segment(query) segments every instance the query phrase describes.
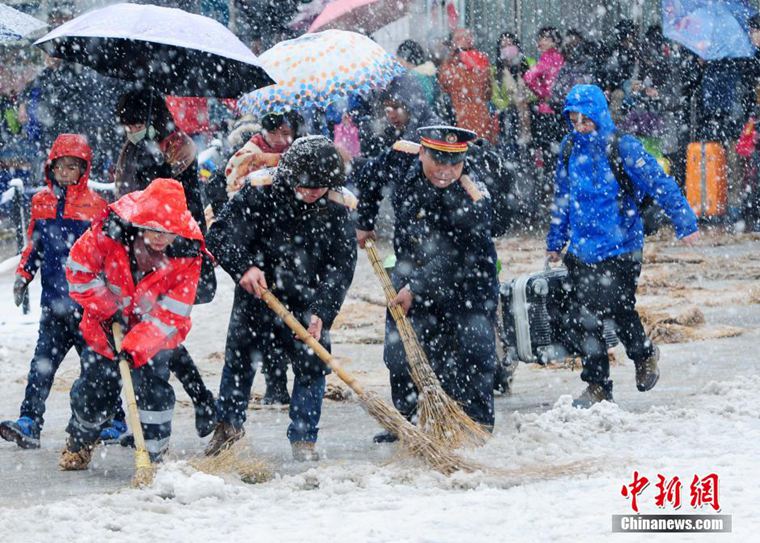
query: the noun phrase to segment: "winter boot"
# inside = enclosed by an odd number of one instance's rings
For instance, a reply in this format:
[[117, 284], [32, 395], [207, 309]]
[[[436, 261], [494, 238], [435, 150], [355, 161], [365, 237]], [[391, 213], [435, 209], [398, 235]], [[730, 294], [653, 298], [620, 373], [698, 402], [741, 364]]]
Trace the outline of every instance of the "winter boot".
[[216, 409], [213, 394], [207, 389], [205, 396], [194, 406], [195, 414], [195, 425], [198, 436], [202, 438], [208, 436], [217, 427], [216, 414]]
[[319, 455], [315, 450], [315, 443], [307, 441], [297, 441], [291, 443], [293, 457], [295, 461], [301, 462], [314, 461], [319, 461]]
[[290, 404], [290, 396], [285, 384], [275, 383], [267, 383], [266, 391], [261, 401], [261, 405], [286, 405]]
[[612, 394], [612, 382], [605, 385], [594, 383], [589, 383], [587, 387], [580, 396], [575, 399], [572, 403], [573, 407], [583, 409], [589, 408], [593, 405], [601, 402], [602, 401], [614, 402]]
[[392, 443], [398, 441], [398, 436], [386, 430], [380, 433], [376, 434], [373, 438], [373, 443]]
[[494, 390], [505, 395], [511, 394], [511, 388], [515, 371], [517, 367], [517, 361], [511, 361], [508, 356], [497, 362], [496, 369], [494, 375]]
[[28, 417], [21, 417], [16, 421], [7, 420], [0, 423], [0, 437], [8, 441], [15, 442], [20, 448], [27, 449], [36, 449], [40, 448], [40, 429], [37, 423], [32, 419]]
[[126, 434], [121, 436], [119, 443], [122, 447], [135, 449], [136, 447], [134, 437], [134, 435], [130, 433], [131, 434]]
[[651, 390], [657, 383], [660, 376], [660, 372], [658, 367], [658, 363], [660, 356], [660, 349], [654, 344], [652, 355], [647, 359], [639, 363], [636, 363], [636, 384], [639, 391], [643, 392]]
[[216, 426], [213, 435], [204, 452], [206, 456], [213, 456], [217, 455], [224, 450], [230, 447], [244, 436], [245, 432], [244, 427], [236, 428], [231, 424], [224, 422], [219, 422]]
[[59, 463], [59, 468], [63, 471], [73, 471], [86, 470], [91, 460], [94, 444], [82, 444], [76, 443], [70, 436], [67, 440], [65, 449], [62, 451]]
[[107, 445], [120, 443], [122, 436], [127, 432], [127, 426], [124, 421], [116, 420], [112, 420], [110, 424], [102, 428], [99, 437], [100, 442]]

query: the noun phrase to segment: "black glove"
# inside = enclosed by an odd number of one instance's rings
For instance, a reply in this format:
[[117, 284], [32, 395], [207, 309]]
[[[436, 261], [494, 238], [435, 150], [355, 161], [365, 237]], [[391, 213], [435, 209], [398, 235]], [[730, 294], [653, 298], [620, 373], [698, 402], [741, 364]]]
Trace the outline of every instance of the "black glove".
[[17, 307], [21, 305], [29, 285], [29, 281], [23, 276], [17, 275], [14, 284], [13, 288], [14, 302]]
[[123, 338], [127, 333], [127, 325], [126, 320], [121, 310], [117, 310], [111, 317], [112, 318], [101, 321], [101, 326], [103, 329], [110, 346], [115, 351], [117, 350], [113, 332], [113, 324], [116, 323], [120, 324]]
[[134, 369], [134, 361], [132, 357], [128, 352], [124, 351], [120, 351], [117, 356], [116, 362], [119, 364], [123, 361], [127, 362], [127, 365], [132, 369]]
[[125, 318], [121, 309], [120, 309], [115, 312], [111, 318], [111, 324], [117, 323], [121, 326], [123, 335], [127, 333], [127, 322]]

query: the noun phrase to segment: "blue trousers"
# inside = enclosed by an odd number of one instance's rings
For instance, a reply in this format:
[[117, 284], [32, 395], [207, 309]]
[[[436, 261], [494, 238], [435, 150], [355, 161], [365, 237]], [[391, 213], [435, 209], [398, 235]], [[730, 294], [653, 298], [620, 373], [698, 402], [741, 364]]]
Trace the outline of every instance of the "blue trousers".
[[[217, 405], [217, 414], [219, 422], [226, 422], [238, 428], [244, 424], [256, 367], [260, 364], [275, 367], [283, 365], [283, 360], [290, 361], [295, 375], [289, 413], [291, 421], [287, 431], [288, 438], [291, 442], [302, 441], [316, 442], [325, 386], [325, 375], [328, 371], [327, 367], [305, 344], [294, 338], [292, 331], [260, 301], [251, 299], [249, 304], [234, 304], [228, 329], [225, 352], [225, 364], [223, 369]], [[329, 332], [325, 324], [320, 343], [330, 351]], [[305, 315], [294, 312], [302, 323]]]
[[[120, 406], [121, 381], [118, 364], [86, 348], [82, 354], [82, 373], [73, 385], [70, 394], [72, 414], [66, 430], [79, 445], [92, 445], [99, 436], [101, 427], [113, 419]], [[174, 390], [168, 381], [170, 376], [169, 361], [173, 350], [161, 351], [145, 365], [131, 372], [143, 432], [148, 452], [155, 458], [159, 456], [166, 450], [171, 433], [171, 423], [175, 399]]]
[[81, 319], [81, 312], [60, 314], [43, 305], [39, 326], [38, 338], [34, 354], [30, 365], [24, 399], [20, 408], [20, 416], [30, 418], [35, 421], [41, 430], [44, 423], [45, 404], [50, 392], [57, 371], [61, 363], [73, 346], [81, 356], [84, 342], [78, 327]]
[[[490, 428], [494, 423], [493, 383], [496, 364], [496, 351], [494, 325], [488, 314], [476, 312], [437, 312], [421, 306], [413, 306], [409, 314], [410, 321], [431, 365], [447, 394], [460, 403], [467, 414], [475, 421]], [[384, 361], [389, 370], [392, 399], [395, 406], [401, 414], [410, 419], [416, 415], [418, 392], [411, 378], [406, 354], [394, 320], [387, 311], [384, 351]]]

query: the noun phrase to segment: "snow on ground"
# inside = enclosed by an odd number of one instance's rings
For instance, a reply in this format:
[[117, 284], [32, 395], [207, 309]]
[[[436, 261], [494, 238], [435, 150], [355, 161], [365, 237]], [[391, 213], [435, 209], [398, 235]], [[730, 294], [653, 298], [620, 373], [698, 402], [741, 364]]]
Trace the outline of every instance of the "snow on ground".
[[[211, 541], [247, 539], [253, 541], [398, 541], [407, 542], [520, 541], [749, 541], [760, 528], [756, 505], [760, 495], [757, 462], [760, 450], [760, 377], [758, 373], [760, 329], [758, 238], [715, 236], [707, 238], [708, 247], [694, 251], [658, 241], [648, 251], [640, 303], [645, 312], [661, 315], [652, 319], [652, 332], [662, 337], [662, 379], [654, 390], [643, 395], [635, 390], [633, 365], [618, 351], [619, 362], [612, 367], [617, 404], [602, 404], [584, 412], [570, 407], [570, 400], [582, 387], [577, 372], [561, 367], [520, 366], [512, 396], [497, 397], [497, 422], [494, 437], [483, 449], [464, 453], [487, 468], [484, 472], [444, 477], [399, 454], [395, 447], [371, 444], [371, 436], [380, 429], [355, 401], [326, 401], [318, 449], [324, 459], [315, 465], [292, 462], [286, 438], [287, 411], [275, 409], [250, 409], [246, 440], [253, 452], [268, 461], [276, 473], [270, 482], [250, 486], [231, 476], [220, 477], [194, 471], [186, 462], [201, 452], [205, 442], [194, 436], [191, 407], [185, 393], [179, 390], [171, 459], [162, 466], [152, 487], [140, 491], [129, 488], [133, 462], [130, 451], [117, 447], [99, 449], [88, 473], [61, 473], [56, 466], [68, 414], [67, 391], [78, 372], [77, 358], [70, 355], [62, 365], [50, 399], [41, 451], [22, 451], [5, 442], [0, 443], [0, 520], [5, 541]], [[336, 337], [336, 354], [364, 385], [388, 397], [387, 374], [382, 365], [382, 294], [362, 255]], [[652, 482], [638, 499], [641, 513], [710, 513], [690, 506], [689, 486], [694, 475], [718, 474], [721, 513], [733, 515], [732, 534], [612, 534], [611, 515], [631, 513], [630, 501], [621, 495], [621, 487], [631, 483], [634, 469]], [[12, 274], [0, 271], [0, 415], [15, 418], [36, 336], [38, 314], [22, 317], [11, 301]], [[222, 277], [217, 301], [194, 309], [194, 328], [187, 344], [212, 388], [218, 387], [224, 338], [233, 285]], [[500, 243], [505, 278], [541, 267], [540, 241], [522, 238]], [[655, 507], [657, 473], [683, 481], [681, 509]], [[673, 319], [696, 306], [704, 316], [704, 322]], [[39, 296], [37, 281], [31, 293], [34, 307]], [[263, 385], [257, 377], [254, 392], [261, 393]]]

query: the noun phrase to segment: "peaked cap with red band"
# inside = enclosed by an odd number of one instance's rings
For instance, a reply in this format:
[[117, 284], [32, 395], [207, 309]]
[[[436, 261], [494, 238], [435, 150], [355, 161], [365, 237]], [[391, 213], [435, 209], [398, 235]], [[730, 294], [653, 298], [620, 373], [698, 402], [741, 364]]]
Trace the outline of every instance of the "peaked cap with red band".
[[441, 125], [421, 127], [417, 131], [420, 137], [420, 144], [427, 149], [428, 149], [436, 162], [451, 164], [455, 164], [463, 161], [468, 149], [468, 143], [476, 139], [478, 135], [474, 132], [469, 130], [451, 126]]

